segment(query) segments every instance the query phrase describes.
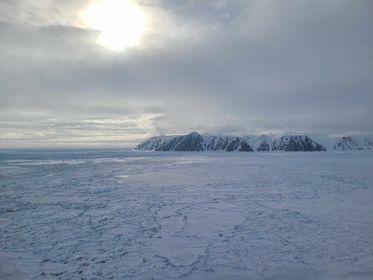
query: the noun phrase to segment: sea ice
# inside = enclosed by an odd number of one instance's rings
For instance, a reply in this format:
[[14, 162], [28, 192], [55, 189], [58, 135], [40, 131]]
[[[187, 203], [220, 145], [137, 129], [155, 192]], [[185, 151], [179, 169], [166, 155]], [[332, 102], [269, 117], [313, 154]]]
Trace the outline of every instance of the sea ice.
[[216, 153], [138, 152], [119, 150], [35, 151], [0, 151], [0, 279], [245, 279], [373, 279], [373, 153], [327, 153]]

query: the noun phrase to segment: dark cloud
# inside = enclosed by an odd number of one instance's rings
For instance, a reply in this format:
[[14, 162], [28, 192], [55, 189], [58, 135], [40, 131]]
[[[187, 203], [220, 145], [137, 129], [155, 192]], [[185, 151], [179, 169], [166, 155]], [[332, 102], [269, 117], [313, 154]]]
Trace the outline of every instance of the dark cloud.
[[364, 133], [373, 131], [373, 38], [370, 33], [373, 26], [373, 6], [371, 1], [210, 1], [192, 0], [180, 2], [161, 0], [156, 1], [144, 0], [139, 2], [151, 17], [153, 28], [144, 38], [141, 46], [118, 53], [108, 51], [95, 43], [97, 32], [76, 25], [77, 14], [89, 1], [63, 1], [55, 7], [48, 1], [0, 1], [2, 19], [0, 26], [0, 145], [25, 144], [52, 144], [116, 143], [131, 144], [151, 134], [162, 133], [183, 133], [192, 130], [226, 133], [259, 133], [267, 131], [292, 131], [322, 133]]

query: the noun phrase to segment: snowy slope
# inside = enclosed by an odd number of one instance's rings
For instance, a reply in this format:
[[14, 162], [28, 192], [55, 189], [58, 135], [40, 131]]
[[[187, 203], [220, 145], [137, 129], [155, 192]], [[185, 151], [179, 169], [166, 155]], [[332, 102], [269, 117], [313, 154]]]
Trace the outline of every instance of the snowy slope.
[[341, 138], [333, 145], [333, 149], [337, 151], [341, 151], [360, 150], [373, 150], [373, 137], [365, 136], [345, 136]]
[[152, 137], [141, 143], [136, 147], [136, 149], [141, 150], [156, 150], [158, 146], [159, 147], [164, 145], [164, 144], [169, 142], [174, 136], [155, 136], [157, 137]]
[[245, 139], [253, 148], [256, 151], [272, 151], [272, 144], [276, 137], [274, 135], [268, 134], [270, 135], [265, 135], [255, 136], [257, 135], [246, 136]]

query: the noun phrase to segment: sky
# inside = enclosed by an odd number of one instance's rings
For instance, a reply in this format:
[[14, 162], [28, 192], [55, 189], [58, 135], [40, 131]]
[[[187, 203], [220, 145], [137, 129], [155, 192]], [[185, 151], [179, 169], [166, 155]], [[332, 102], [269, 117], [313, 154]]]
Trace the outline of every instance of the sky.
[[84, 0], [0, 0], [0, 147], [79, 146], [117, 146], [130, 147], [149, 136], [163, 134], [180, 134], [194, 131], [224, 134], [251, 134], [295, 132], [339, 135], [373, 133], [373, 0], [286, 0], [282, 1], [254, 0], [141, 0], [131, 3], [144, 17], [145, 26], [136, 42], [119, 50], [111, 48], [101, 42], [102, 35], [113, 35], [114, 39], [129, 37], [139, 22], [127, 20], [126, 6], [119, 6], [103, 18], [103, 24], [112, 23], [108, 28], [86, 22], [85, 13], [98, 1]]

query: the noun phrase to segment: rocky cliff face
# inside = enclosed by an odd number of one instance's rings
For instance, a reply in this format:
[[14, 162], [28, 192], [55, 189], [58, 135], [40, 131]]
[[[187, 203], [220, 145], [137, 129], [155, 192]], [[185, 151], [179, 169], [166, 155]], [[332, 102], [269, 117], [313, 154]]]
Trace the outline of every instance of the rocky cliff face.
[[165, 151], [228, 151], [226, 152], [241, 151], [249, 152], [256, 151], [269, 151], [273, 150], [284, 151], [325, 151], [325, 148], [308, 137], [304, 135], [297, 135], [283, 136], [279, 138], [275, 138], [264, 135], [258, 137], [252, 136], [241, 137], [237, 136], [224, 136], [210, 135], [206, 134], [202, 135], [196, 132], [189, 133], [190, 134], [178, 136], [162, 136], [150, 138], [139, 144], [135, 150]]

